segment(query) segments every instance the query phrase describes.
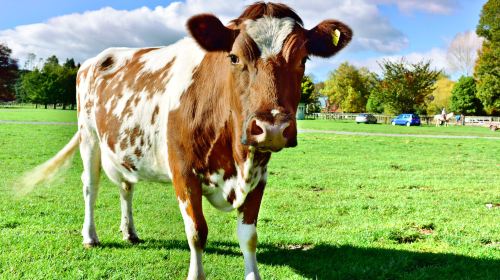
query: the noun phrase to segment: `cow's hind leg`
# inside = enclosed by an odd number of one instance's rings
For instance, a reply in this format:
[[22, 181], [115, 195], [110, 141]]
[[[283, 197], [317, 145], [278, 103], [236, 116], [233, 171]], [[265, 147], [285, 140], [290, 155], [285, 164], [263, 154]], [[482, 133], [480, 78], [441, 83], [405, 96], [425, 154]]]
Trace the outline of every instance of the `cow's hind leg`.
[[140, 241], [135, 229], [133, 217], [132, 203], [134, 187], [133, 183], [126, 182], [122, 182], [120, 189], [121, 213], [121, 222], [120, 229], [123, 235], [123, 240], [126, 240], [132, 243], [139, 243]]
[[85, 247], [91, 247], [99, 244], [99, 240], [97, 236], [94, 218], [94, 209], [99, 187], [100, 167], [100, 149], [96, 137], [87, 132], [82, 131], [80, 145], [80, 152], [83, 164], [83, 172], [81, 177], [83, 184], [83, 193], [85, 205], [85, 213], [83, 227], [82, 229], [83, 243]]

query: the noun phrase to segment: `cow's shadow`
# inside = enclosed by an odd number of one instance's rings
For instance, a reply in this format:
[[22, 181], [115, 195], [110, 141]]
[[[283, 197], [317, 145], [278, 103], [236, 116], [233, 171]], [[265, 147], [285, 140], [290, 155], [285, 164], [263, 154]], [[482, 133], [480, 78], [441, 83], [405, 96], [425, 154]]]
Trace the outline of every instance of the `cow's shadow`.
[[[415, 252], [400, 250], [355, 247], [346, 245], [338, 246], [325, 244], [300, 246], [294, 245], [277, 245], [263, 243], [258, 246], [257, 256], [258, 262], [274, 266], [288, 266], [303, 277], [311, 279], [435, 279], [500, 279], [500, 259], [495, 259], [491, 256], [498, 255], [498, 248], [488, 248], [491, 252], [490, 257], [480, 258], [475, 258], [451, 254]], [[241, 256], [238, 243], [228, 242], [209, 241], [204, 254], [215, 254], [235, 256]], [[147, 240], [138, 246], [145, 249], [173, 249], [188, 250], [187, 242], [176, 240], [157, 240]], [[106, 247], [126, 247], [121, 243], [102, 244]]]

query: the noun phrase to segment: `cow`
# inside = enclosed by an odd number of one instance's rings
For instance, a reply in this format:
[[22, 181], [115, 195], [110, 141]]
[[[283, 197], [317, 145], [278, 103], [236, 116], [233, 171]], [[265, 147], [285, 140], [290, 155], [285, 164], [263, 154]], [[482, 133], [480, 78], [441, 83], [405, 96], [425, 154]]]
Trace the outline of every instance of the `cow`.
[[99, 241], [94, 222], [94, 212], [101, 168], [113, 183], [119, 186], [121, 205], [121, 229], [124, 240], [135, 243], [140, 241], [134, 225], [132, 200], [135, 184], [140, 180], [172, 182], [183, 219], [191, 256], [187, 279], [203, 279], [202, 253], [206, 244], [208, 229], [202, 209], [202, 195], [216, 208], [225, 211], [237, 210], [237, 234], [244, 261], [246, 279], [260, 279], [256, 258], [257, 235], [256, 228], [259, 210], [267, 179], [267, 166], [272, 153], [297, 145], [297, 128], [295, 116], [300, 99], [301, 85], [306, 63], [310, 56], [330, 57], [346, 46], [352, 38], [352, 31], [348, 26], [338, 20], [324, 20], [311, 30], [304, 29], [302, 20], [295, 11], [283, 4], [257, 2], [247, 7], [240, 16], [226, 26], [213, 14], [202, 14], [191, 17], [186, 24], [190, 35], [169, 46], [137, 49], [123, 48], [110, 48], [82, 64], [77, 75], [77, 97], [78, 131], [59, 153], [25, 177], [24, 184], [33, 186], [56, 173], [79, 147], [83, 165], [82, 179], [85, 213], [82, 233], [84, 247], [98, 246]]

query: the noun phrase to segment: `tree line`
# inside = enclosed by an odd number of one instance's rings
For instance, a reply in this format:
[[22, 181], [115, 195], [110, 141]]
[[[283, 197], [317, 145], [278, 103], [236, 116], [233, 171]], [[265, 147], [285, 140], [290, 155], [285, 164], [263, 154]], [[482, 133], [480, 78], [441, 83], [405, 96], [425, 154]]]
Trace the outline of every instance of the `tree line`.
[[[410, 63], [404, 59], [397, 61], [384, 60], [379, 62], [382, 75], [371, 72], [366, 68], [358, 68], [346, 62], [330, 73], [326, 81], [314, 84], [312, 77], [305, 76], [302, 82], [302, 95], [301, 102], [307, 104], [306, 111], [311, 112], [319, 111], [318, 100], [321, 96], [326, 97], [329, 105], [327, 110], [349, 112], [366, 112], [395, 114], [402, 113], [437, 114], [444, 108], [455, 113], [500, 115], [500, 22], [497, 18], [500, 13], [500, 0], [489, 0], [483, 7], [476, 33], [484, 39], [477, 60], [471, 58], [470, 51], [460, 45], [450, 51], [453, 64], [456, 69], [464, 69], [465, 74], [456, 83], [440, 71], [431, 69], [431, 61], [422, 61], [415, 63]], [[16, 60], [11, 57], [12, 51], [5, 45], [0, 44], [0, 102], [16, 100], [20, 102], [29, 102], [46, 107], [52, 104], [54, 108], [61, 103], [63, 108], [74, 108], [76, 101], [76, 76], [79, 67], [72, 58], [61, 64], [55, 55], [46, 59], [42, 66], [34, 66], [30, 63], [20, 70]], [[33, 62], [35, 58], [32, 54], [27, 62]], [[469, 76], [473, 67], [475, 76]]]
[[55, 56], [48, 57], [41, 67], [35, 66], [31, 69], [19, 69], [17, 61], [11, 57], [12, 51], [5, 45], [0, 44], [0, 102], [15, 101], [22, 103], [33, 103], [37, 106], [42, 105], [46, 108], [51, 104], [55, 109], [58, 104], [62, 105], [63, 109], [69, 108], [74, 109], [76, 102], [76, 76], [80, 65], [76, 65], [74, 59], [68, 59], [61, 65], [59, 59]]
[[[465, 74], [455, 84], [444, 72], [431, 69], [431, 61], [422, 61], [415, 63], [410, 63], [404, 59], [397, 61], [385, 60], [378, 62], [383, 75], [379, 76], [363, 67], [359, 68], [346, 62], [330, 73], [326, 81], [318, 83], [319, 93], [328, 98], [329, 106], [326, 110], [349, 112], [365, 112], [395, 114], [403, 113], [437, 114], [444, 108], [448, 111], [464, 114], [481, 114], [500, 115], [500, 22], [498, 18], [500, 11], [500, 0], [489, 0], [483, 7], [476, 33], [484, 39], [476, 61], [476, 56], [475, 52], [457, 40], [457, 45], [451, 45], [448, 51], [450, 65]], [[473, 68], [474, 75], [470, 76]]]

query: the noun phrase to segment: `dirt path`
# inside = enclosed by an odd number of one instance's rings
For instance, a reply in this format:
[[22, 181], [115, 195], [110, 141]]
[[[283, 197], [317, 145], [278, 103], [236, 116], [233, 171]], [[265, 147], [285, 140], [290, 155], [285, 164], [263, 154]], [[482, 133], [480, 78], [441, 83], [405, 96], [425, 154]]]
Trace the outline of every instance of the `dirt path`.
[[[386, 133], [364, 132], [353, 132], [345, 131], [325, 130], [303, 129], [298, 129], [298, 133], [308, 133], [331, 134], [342, 135], [365, 136], [394, 137], [404, 137], [427, 138], [456, 139], [483, 139], [500, 140], [500, 137], [482, 136], [456, 135], [436, 135], [414, 134], [394, 134]], [[0, 124], [18, 124], [41, 125], [77, 125], [77, 122], [47, 122], [25, 121], [4, 120], [0, 120]]]

